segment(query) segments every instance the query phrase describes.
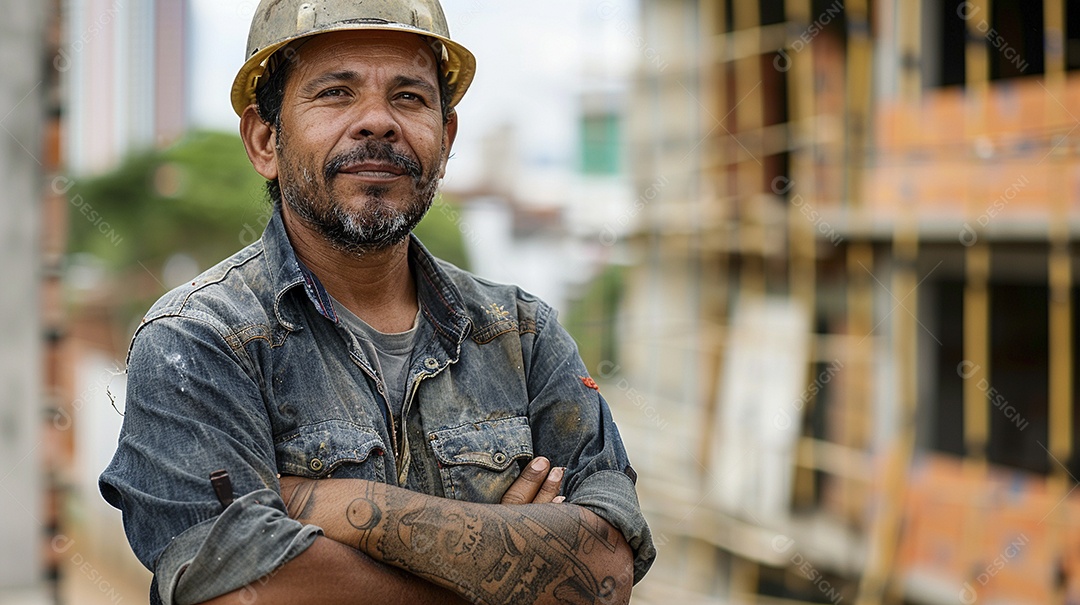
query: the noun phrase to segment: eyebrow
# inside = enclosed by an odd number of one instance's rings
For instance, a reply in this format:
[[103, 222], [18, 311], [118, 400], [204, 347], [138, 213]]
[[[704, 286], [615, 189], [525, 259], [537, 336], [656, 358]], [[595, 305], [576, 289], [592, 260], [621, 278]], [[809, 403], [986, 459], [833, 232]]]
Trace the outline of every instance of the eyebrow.
[[301, 86], [299, 91], [302, 95], [307, 96], [313, 94], [323, 87], [331, 84], [343, 82], [354, 81], [362, 79], [359, 73], [351, 70], [342, 70], [323, 74], [305, 83]]

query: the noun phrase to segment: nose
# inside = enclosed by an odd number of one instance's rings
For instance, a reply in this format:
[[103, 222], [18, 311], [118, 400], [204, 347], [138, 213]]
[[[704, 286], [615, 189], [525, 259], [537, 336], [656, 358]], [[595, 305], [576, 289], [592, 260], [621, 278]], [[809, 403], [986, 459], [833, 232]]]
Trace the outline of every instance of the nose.
[[350, 130], [351, 137], [357, 140], [374, 140], [394, 141], [399, 137], [400, 127], [395, 118], [387, 101], [380, 99], [373, 99], [367, 102], [358, 105], [353, 123]]

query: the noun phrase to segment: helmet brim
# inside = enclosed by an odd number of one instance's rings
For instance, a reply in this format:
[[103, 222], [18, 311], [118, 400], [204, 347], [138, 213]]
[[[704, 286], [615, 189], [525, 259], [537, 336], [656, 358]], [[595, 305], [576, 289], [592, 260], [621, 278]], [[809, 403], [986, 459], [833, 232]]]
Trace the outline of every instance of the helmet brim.
[[440, 42], [446, 50], [446, 55], [443, 59], [442, 69], [451, 93], [450, 107], [456, 106], [461, 100], [472, 81], [475, 74], [475, 56], [463, 46], [447, 38], [413, 26], [396, 23], [350, 23], [346, 22], [323, 28], [316, 32], [306, 33], [283, 39], [260, 49], [248, 59], [240, 69], [233, 83], [231, 93], [231, 104], [236, 114], [240, 117], [248, 106], [256, 103], [256, 90], [260, 79], [265, 73], [269, 59], [278, 51], [297, 40], [340, 31], [363, 30], [396, 31], [411, 33]]

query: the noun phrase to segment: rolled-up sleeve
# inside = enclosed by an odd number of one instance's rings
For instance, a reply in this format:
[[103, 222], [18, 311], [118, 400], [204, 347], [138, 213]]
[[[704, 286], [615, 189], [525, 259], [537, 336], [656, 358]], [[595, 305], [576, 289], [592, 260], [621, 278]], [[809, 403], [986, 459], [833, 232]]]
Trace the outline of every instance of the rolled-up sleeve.
[[[198, 603], [233, 591], [271, 575], [278, 567], [305, 550], [315, 539], [320, 529], [289, 519], [279, 492], [272, 433], [255, 368], [242, 349], [231, 349], [221, 326], [210, 318], [163, 316], [142, 325], [133, 340], [128, 361], [128, 381], [125, 416], [116, 454], [98, 481], [103, 498], [123, 512], [125, 532], [136, 557], [154, 574], [161, 601], [168, 605]], [[209, 476], [220, 469], [228, 472], [235, 501], [225, 509], [217, 497]]]
[[572, 338], [557, 322], [554, 311], [545, 306], [538, 315], [528, 374], [528, 385], [530, 397], [529, 416], [536, 454], [548, 457], [554, 464], [567, 466], [562, 489], [567, 502], [588, 508], [621, 532], [634, 552], [634, 583], [640, 581], [654, 561], [656, 553], [650, 529], [640, 509], [635, 486], [636, 477], [607, 404], [589, 375]]

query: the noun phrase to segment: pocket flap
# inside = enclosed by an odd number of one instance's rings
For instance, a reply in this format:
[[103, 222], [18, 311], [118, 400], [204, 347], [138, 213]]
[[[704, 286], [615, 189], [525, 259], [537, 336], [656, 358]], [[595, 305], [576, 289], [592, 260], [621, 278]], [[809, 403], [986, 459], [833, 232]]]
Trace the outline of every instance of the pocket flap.
[[467, 424], [457, 427], [429, 433], [429, 439], [436, 457], [441, 465], [475, 465], [495, 471], [503, 471], [515, 460], [521, 458], [532, 459], [531, 431], [527, 418], [522, 416]]
[[347, 421], [329, 420], [323, 422], [302, 426], [276, 444], [279, 471], [283, 474], [311, 477], [324, 477], [343, 463], [362, 463], [373, 453], [381, 454], [384, 447], [381, 438], [372, 428], [359, 426]]

